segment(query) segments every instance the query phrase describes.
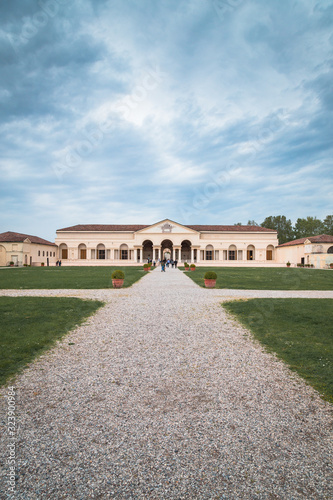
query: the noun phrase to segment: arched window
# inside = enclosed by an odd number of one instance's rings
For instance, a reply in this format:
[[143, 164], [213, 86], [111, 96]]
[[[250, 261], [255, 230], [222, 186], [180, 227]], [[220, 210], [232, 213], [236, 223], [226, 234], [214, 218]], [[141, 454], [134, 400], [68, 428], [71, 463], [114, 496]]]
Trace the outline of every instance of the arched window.
[[123, 260], [128, 260], [129, 257], [128, 246], [127, 244], [122, 244], [120, 247], [120, 259]]
[[237, 260], [237, 247], [234, 245], [230, 245], [228, 251], [228, 260]]
[[207, 245], [205, 251], [205, 260], [213, 260], [214, 251], [214, 247], [211, 245]]
[[87, 252], [86, 245], [83, 243], [78, 246], [78, 258], [83, 260], [87, 258]]
[[327, 253], [329, 254], [333, 254], [333, 246], [332, 246], [328, 248]]
[[255, 260], [255, 247], [252, 245], [248, 245], [247, 250], [247, 260]]
[[267, 245], [266, 252], [266, 259], [267, 261], [272, 260], [273, 260], [274, 256], [274, 247], [273, 245], [269, 245], [268, 247]]
[[99, 244], [97, 247], [97, 259], [104, 260], [105, 258], [105, 245], [103, 244]]

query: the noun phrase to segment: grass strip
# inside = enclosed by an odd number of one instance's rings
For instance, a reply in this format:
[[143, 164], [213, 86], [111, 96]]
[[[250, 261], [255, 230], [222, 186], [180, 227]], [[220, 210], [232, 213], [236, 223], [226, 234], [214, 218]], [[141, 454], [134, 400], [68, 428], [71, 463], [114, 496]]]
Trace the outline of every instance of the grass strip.
[[69, 331], [81, 323], [103, 305], [101, 301], [85, 300], [74, 298], [34, 297], [0, 297], [0, 385], [2, 385], [40, 354], [51, 347]]
[[142, 266], [138, 267], [90, 266], [86, 266], [82, 267], [78, 266], [64, 266], [58, 267], [55, 266], [51, 267], [36, 267], [8, 268], [0, 269], [0, 289], [99, 289], [112, 288], [112, 282], [111, 275], [114, 270], [119, 269], [125, 273], [124, 287], [128, 287], [140, 279], [145, 274]]
[[328, 401], [333, 402], [333, 299], [273, 299], [266, 298], [238, 301], [234, 301], [223, 303], [224, 307], [231, 313], [246, 327], [251, 330], [255, 338], [261, 342], [270, 352], [274, 352], [281, 359], [287, 363], [291, 370], [295, 371], [311, 385]]
[[197, 267], [195, 271], [189, 271], [185, 273], [197, 284], [204, 287], [204, 274], [208, 271], [213, 271], [217, 273], [217, 279], [216, 288], [237, 289], [270, 290], [333, 290], [333, 270], [320, 270], [309, 268], [274, 268], [252, 267]]

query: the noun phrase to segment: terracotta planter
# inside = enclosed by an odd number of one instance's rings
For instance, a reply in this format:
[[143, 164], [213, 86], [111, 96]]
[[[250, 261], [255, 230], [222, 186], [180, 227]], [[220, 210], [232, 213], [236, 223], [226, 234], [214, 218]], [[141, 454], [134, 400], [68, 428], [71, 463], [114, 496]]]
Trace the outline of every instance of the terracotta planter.
[[151, 269], [151, 267], [146, 268], [148, 269], [149, 272]]
[[143, 269], [145, 270], [143, 271], [147, 271], [148, 273], [148, 268], [147, 267]]
[[124, 279], [112, 279], [113, 288], [122, 288], [124, 281]]
[[189, 271], [189, 267], [185, 267], [185, 271]]
[[214, 288], [216, 284], [216, 279], [204, 279], [206, 289], [207, 288]]
[[195, 268], [190, 268], [191, 271], [195, 271]]
[[330, 269], [333, 269], [333, 264], [331, 262], [330, 266]]

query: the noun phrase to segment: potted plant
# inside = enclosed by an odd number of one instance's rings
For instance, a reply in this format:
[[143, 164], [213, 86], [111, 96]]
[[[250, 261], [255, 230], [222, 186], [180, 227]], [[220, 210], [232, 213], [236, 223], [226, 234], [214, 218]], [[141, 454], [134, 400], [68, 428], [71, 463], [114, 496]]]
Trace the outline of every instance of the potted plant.
[[196, 269], [195, 263], [194, 265], [193, 262], [190, 266], [190, 270], [193, 271]]
[[41, 264], [42, 268], [44, 266], [44, 262], [42, 262]]
[[146, 263], [143, 265], [144, 271], [148, 271], [148, 263]]
[[333, 269], [333, 263], [330, 263], [330, 269]]
[[292, 264], [288, 261], [286, 264], [287, 267], [290, 267], [291, 265]]
[[214, 288], [216, 284], [217, 274], [213, 271], [209, 271], [205, 273], [204, 278], [205, 287], [210, 288]]
[[189, 264], [186, 262], [184, 263], [185, 271], [188, 271], [189, 269]]
[[9, 264], [11, 268], [12, 267], [14, 266], [14, 262], [12, 261], [11, 260]]
[[112, 274], [112, 280], [113, 288], [122, 288], [124, 281], [125, 276], [122, 270], [115, 270]]

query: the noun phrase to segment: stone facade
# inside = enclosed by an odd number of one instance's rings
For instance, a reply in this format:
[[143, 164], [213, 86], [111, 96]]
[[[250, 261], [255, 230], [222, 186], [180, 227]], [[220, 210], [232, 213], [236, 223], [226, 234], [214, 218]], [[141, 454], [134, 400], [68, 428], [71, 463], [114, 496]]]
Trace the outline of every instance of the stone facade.
[[17, 266], [29, 265], [34, 266], [41, 266], [43, 262], [45, 266], [50, 265], [55, 265], [58, 255], [58, 250], [55, 244], [41, 238], [35, 236], [12, 232], [8, 231], [0, 234], [0, 266], [8, 266], [12, 261], [16, 267]]
[[165, 257], [169, 257], [181, 263], [185, 262], [208, 266], [251, 266], [276, 265], [276, 247], [278, 243], [277, 234], [275, 230], [254, 226], [186, 226], [170, 220], [166, 219], [151, 225], [78, 225], [57, 230], [56, 242], [59, 252], [58, 256], [63, 265], [137, 265], [145, 262], [149, 259], [157, 261]]

